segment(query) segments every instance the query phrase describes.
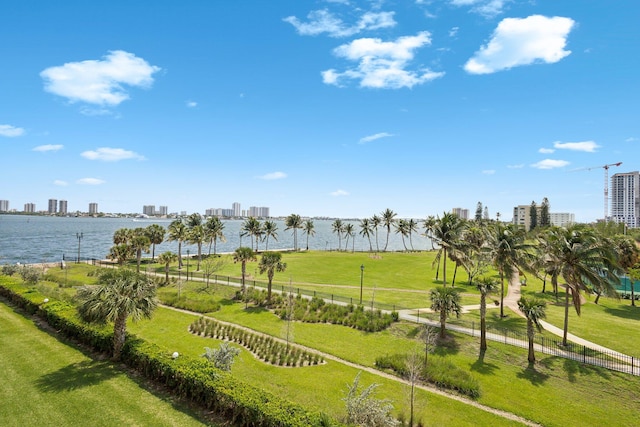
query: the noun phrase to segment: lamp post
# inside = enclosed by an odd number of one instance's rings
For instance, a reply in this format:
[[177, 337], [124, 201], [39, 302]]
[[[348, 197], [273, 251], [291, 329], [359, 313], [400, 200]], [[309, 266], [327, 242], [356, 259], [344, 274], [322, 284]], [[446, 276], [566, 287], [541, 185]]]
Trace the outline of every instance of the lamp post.
[[80, 261], [80, 255], [81, 241], [83, 237], [83, 233], [81, 231], [80, 233], [76, 233], [76, 235], [78, 242], [78, 249], [77, 262], [75, 263], [79, 263]]
[[187, 272], [187, 277], [186, 279], [188, 282], [189, 278], [189, 267], [190, 251], [191, 250], [187, 249], [187, 269], [186, 274]]
[[362, 305], [363, 293], [363, 276], [365, 267], [364, 264], [361, 264], [360, 268], [361, 272], [360, 289], [360, 305]]

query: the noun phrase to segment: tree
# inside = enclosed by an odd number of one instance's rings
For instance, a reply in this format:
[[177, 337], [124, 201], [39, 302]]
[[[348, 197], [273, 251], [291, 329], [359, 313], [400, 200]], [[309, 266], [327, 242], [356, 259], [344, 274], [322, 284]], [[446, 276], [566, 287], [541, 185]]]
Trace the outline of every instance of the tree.
[[266, 220], [262, 226], [262, 233], [266, 242], [265, 248], [268, 252], [268, 242], [270, 237], [277, 241], [278, 234], [277, 232], [278, 228], [276, 223], [274, 221]]
[[456, 244], [461, 235], [462, 229], [464, 225], [463, 221], [456, 215], [452, 213], [445, 212], [441, 218], [437, 218], [433, 230], [433, 238], [440, 247], [434, 260], [434, 264], [443, 261], [443, 286], [446, 286], [447, 282], [446, 275], [446, 262], [448, 257], [448, 253]]
[[122, 243], [112, 246], [108, 255], [107, 256], [108, 259], [115, 260], [119, 266], [123, 266], [126, 261], [133, 255], [132, 247], [125, 243]]
[[367, 238], [369, 245], [370, 250], [368, 251], [373, 252], [372, 248], [371, 235], [373, 231], [371, 220], [367, 218], [363, 218], [365, 219], [361, 219], [359, 225], [360, 229], [359, 234], [362, 236]]
[[169, 282], [169, 267], [171, 263], [176, 261], [178, 257], [177, 256], [177, 255], [169, 251], [168, 251], [159, 255], [158, 262], [165, 265], [165, 283], [168, 284]]
[[535, 230], [538, 226], [538, 212], [537, 205], [535, 201], [532, 201], [530, 208], [530, 212], [529, 215], [530, 217], [529, 230]]
[[201, 214], [197, 213], [191, 213], [187, 218], [186, 223], [187, 227], [191, 229], [192, 228], [203, 224], [203, 219]]
[[209, 247], [208, 254], [211, 255], [211, 249], [212, 243], [214, 250], [214, 256], [217, 252], [217, 241], [224, 242], [226, 241], [226, 236], [225, 238], [224, 231], [225, 225], [218, 216], [213, 216], [208, 218], [204, 225], [206, 239], [209, 241]]
[[519, 299], [518, 304], [519, 309], [525, 316], [527, 320], [528, 353], [528, 360], [531, 364], [535, 363], [534, 341], [535, 333], [534, 325], [540, 332], [542, 328], [540, 321], [546, 317], [546, 302], [536, 298], [529, 298], [524, 296]]
[[180, 219], [176, 219], [169, 224], [168, 231], [168, 241], [178, 241], [178, 254], [179, 269], [182, 269], [183, 266], [181, 248], [182, 250], [182, 242], [188, 239], [188, 235], [187, 228], [184, 222]]
[[314, 223], [312, 219], [308, 219], [306, 220], [305, 220], [302, 227], [303, 231], [306, 236], [306, 249], [308, 252], [309, 248], [309, 237], [315, 235], [315, 227]]
[[478, 275], [482, 274], [487, 270], [489, 263], [486, 247], [487, 241], [487, 227], [485, 222], [465, 222], [466, 226], [463, 228], [461, 237], [456, 245], [459, 261], [467, 273], [470, 286], [473, 282], [473, 279]]
[[382, 222], [381, 218], [377, 215], [374, 214], [371, 219], [371, 224], [372, 228], [374, 231], [375, 235], [376, 247], [376, 251], [379, 252], [378, 235], [378, 228], [381, 224]]
[[483, 210], [483, 206], [481, 202], [479, 201], [477, 204], [475, 215], [475, 221], [478, 222], [482, 221]]
[[132, 236], [130, 239], [129, 244], [134, 252], [136, 253], [136, 258], [137, 272], [139, 272], [140, 268], [142, 252], [148, 253], [151, 243], [149, 238], [146, 233], [146, 229], [142, 228], [137, 228], [133, 230]]
[[418, 232], [418, 228], [419, 224], [418, 223], [415, 219], [412, 218], [407, 221], [407, 229], [409, 237], [410, 245], [410, 246], [413, 252], [414, 249], [412, 241], [412, 234]]
[[245, 284], [246, 272], [246, 263], [251, 261], [255, 261], [256, 257], [254, 252], [252, 248], [244, 247], [240, 247], [235, 250], [233, 257], [235, 263], [241, 262], [241, 277], [242, 283], [241, 290], [243, 294], [246, 290]]
[[157, 224], [150, 224], [146, 229], [146, 234], [149, 239], [150, 243], [152, 246], [152, 262], [155, 261], [155, 248], [157, 244], [161, 244], [165, 238], [166, 230], [161, 225]]
[[291, 214], [285, 218], [285, 230], [293, 230], [294, 244], [294, 251], [298, 251], [297, 238], [297, 230], [302, 228], [302, 220], [300, 215], [295, 214]]
[[262, 227], [260, 221], [254, 217], [246, 218], [241, 227], [243, 235], [248, 235], [251, 239], [251, 247], [253, 250], [253, 240], [255, 237], [255, 246], [256, 244], [255, 250], [258, 251], [258, 243], [259, 239], [262, 234]]
[[631, 290], [631, 305], [635, 307], [635, 290], [634, 290], [636, 282], [640, 281], [640, 263], [637, 263], [632, 267], [628, 269], [628, 273]]
[[476, 285], [476, 287], [480, 293], [480, 326], [481, 334], [480, 347], [480, 351], [482, 352], [486, 351], [487, 347], [486, 332], [486, 308], [487, 310], [486, 300], [488, 295], [495, 292], [498, 287], [496, 281], [488, 277], [483, 277]]
[[340, 219], [336, 219], [332, 224], [332, 232], [337, 234], [339, 240], [338, 249], [339, 250], [341, 250], [341, 242], [342, 234], [344, 231], [344, 224]]
[[422, 360], [416, 351], [414, 351], [407, 355], [405, 362], [406, 370], [405, 377], [410, 385], [410, 412], [409, 427], [413, 427], [414, 425], [415, 390], [415, 386], [422, 378], [422, 372], [425, 366]]
[[348, 386], [347, 393], [343, 399], [346, 405], [347, 419], [347, 424], [368, 427], [394, 427], [399, 424], [397, 420], [393, 418], [391, 414], [393, 407], [390, 401], [377, 399], [373, 396], [375, 390], [379, 385], [374, 383], [360, 392], [359, 387], [360, 371], [356, 376], [353, 383]]
[[539, 223], [540, 227], [547, 227], [551, 225], [550, 216], [550, 207], [548, 199], [545, 197], [542, 201], [541, 205]]
[[126, 336], [127, 319], [130, 318], [135, 321], [145, 318], [150, 318], [158, 303], [156, 296], [156, 287], [151, 280], [140, 274], [128, 269], [106, 269], [99, 272], [97, 286], [84, 286], [79, 289], [77, 296], [80, 303], [78, 310], [81, 317], [86, 321], [90, 322], [105, 323], [114, 323], [113, 352], [113, 359], [119, 361]]
[[423, 227], [425, 228], [425, 232], [422, 234], [430, 240], [431, 248], [431, 250], [435, 250], [434, 241], [434, 236], [433, 236], [436, 224], [436, 217], [432, 216], [428, 216], [424, 221], [423, 219]]
[[279, 252], [264, 252], [259, 262], [259, 270], [260, 274], [267, 273], [268, 282], [268, 286], [267, 299], [269, 303], [271, 301], [272, 287], [272, 283], [275, 272], [285, 272], [287, 265], [281, 261], [283, 255]]
[[484, 207], [483, 216], [483, 220], [488, 221], [490, 218], [489, 211], [487, 206]]
[[435, 327], [427, 324], [423, 324], [421, 328], [419, 336], [425, 347], [424, 365], [427, 366], [428, 360], [428, 354], [432, 352], [435, 348], [436, 343], [438, 334]]
[[206, 289], [210, 288], [209, 287], [210, 281], [211, 276], [216, 272], [223, 268], [227, 263], [227, 258], [208, 258], [203, 261], [202, 266], [202, 271], [203, 275], [206, 280]]
[[405, 237], [409, 237], [409, 225], [407, 220], [403, 219], [400, 219], [394, 223], [394, 226], [396, 234], [401, 234], [402, 241], [403, 245], [405, 251], [407, 251], [407, 245], [406, 247]]
[[[353, 224], [349, 223], [346, 223], [344, 227], [344, 231], [346, 239], [345, 246], [345, 251], [349, 250], [348, 249], [348, 245], [349, 239], [350, 237], [354, 237], [354, 228]], [[355, 241], [355, 237], [353, 240]]]
[[453, 288], [448, 288], [443, 286], [439, 286], [430, 290], [431, 309], [435, 312], [439, 312], [441, 329], [440, 330], [440, 338], [443, 339], [446, 335], [446, 320], [450, 315], [455, 314], [458, 318], [461, 313], [462, 307], [460, 304], [460, 294]]
[[[625, 235], [618, 235], [612, 238], [612, 244], [614, 245], [615, 251], [618, 257], [618, 263], [620, 267], [626, 275], [631, 275], [631, 269], [640, 262], [640, 249], [633, 238]], [[634, 286], [632, 284], [631, 289], [631, 305], [635, 306]], [[597, 292], [597, 296], [595, 301], [596, 305], [600, 296], [600, 292]]]
[[114, 245], [124, 244], [128, 243], [131, 237], [132, 230], [127, 228], [123, 228], [119, 229], [114, 232], [113, 241]]
[[381, 219], [382, 223], [387, 230], [387, 233], [385, 245], [383, 251], [386, 252], [387, 250], [390, 232], [391, 232], [391, 228], [395, 221], [395, 217], [397, 214], [390, 209], [388, 208], [381, 213]]
[[214, 365], [218, 369], [225, 371], [230, 371], [235, 359], [240, 353], [240, 349], [233, 347], [227, 342], [223, 342], [217, 349], [212, 349], [208, 347], [205, 347], [205, 352], [202, 356]]
[[197, 245], [197, 271], [201, 270], [200, 269], [200, 265], [202, 260], [202, 246], [206, 239], [207, 238], [203, 224], [200, 222], [188, 228], [188, 243]]

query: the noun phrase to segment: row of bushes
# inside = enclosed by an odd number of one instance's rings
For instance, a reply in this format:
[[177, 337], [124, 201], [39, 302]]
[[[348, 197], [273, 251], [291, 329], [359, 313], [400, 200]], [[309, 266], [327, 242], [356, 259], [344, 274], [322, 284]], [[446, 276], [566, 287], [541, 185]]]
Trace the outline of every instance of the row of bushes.
[[209, 297], [208, 299], [196, 299], [183, 295], [179, 299], [177, 295], [167, 295], [165, 294], [160, 296], [162, 303], [177, 308], [187, 310], [203, 314], [206, 313], [212, 313], [220, 310], [221, 306], [220, 302], [216, 301]]
[[[420, 378], [424, 381], [431, 383], [439, 387], [455, 391], [473, 398], [479, 398], [481, 393], [479, 381], [469, 373], [461, 369], [445, 358], [433, 355], [428, 358], [428, 364], [421, 363], [420, 374]], [[408, 375], [409, 371], [406, 354], [395, 354], [378, 357], [375, 362], [376, 367], [383, 369], [389, 369], [393, 371], [398, 375], [404, 377]]]
[[[215, 368], [205, 360], [181, 356], [175, 359], [166, 351], [153, 344], [148, 343], [133, 336], [129, 336], [123, 350], [122, 359], [126, 364], [142, 373], [145, 377], [163, 384], [176, 394], [192, 401], [233, 421], [234, 425], [251, 426], [313, 426], [328, 425], [332, 422], [326, 415], [307, 411], [303, 407], [284, 400], [275, 395], [247, 384]], [[29, 288], [6, 276], [0, 276], [0, 295], [31, 314], [37, 314], [52, 326], [68, 337], [106, 353], [112, 351], [113, 332], [106, 328], [97, 328], [83, 323], [78, 317], [75, 307], [68, 302], [56, 301], [47, 301], [45, 296], [33, 288]]]
[[295, 346], [286, 344], [276, 340], [272, 337], [267, 337], [229, 325], [218, 322], [213, 319], [199, 318], [190, 325], [189, 329], [192, 333], [221, 340], [236, 342], [246, 348], [261, 360], [274, 365], [283, 366], [298, 367], [316, 365], [324, 363], [324, 359], [321, 355], [301, 349]]

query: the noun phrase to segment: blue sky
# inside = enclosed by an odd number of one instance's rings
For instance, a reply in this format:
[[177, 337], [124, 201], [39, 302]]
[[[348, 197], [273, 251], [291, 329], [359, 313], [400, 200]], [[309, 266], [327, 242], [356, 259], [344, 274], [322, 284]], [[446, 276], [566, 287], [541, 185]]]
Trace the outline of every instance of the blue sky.
[[640, 152], [638, 54], [640, 3], [628, 0], [614, 2], [537, 0], [275, 1], [25, 1], [0, 3], [0, 143], [2, 171], [0, 197], [20, 211], [27, 202], [45, 210], [48, 198], [68, 200], [70, 210], [86, 211], [93, 201], [105, 212], [141, 212], [143, 204], [167, 205], [170, 211], [202, 212], [240, 202], [243, 206], [270, 206], [272, 215], [366, 217], [390, 207], [401, 217], [425, 218], [460, 206], [474, 212], [478, 201], [488, 208], [491, 216], [511, 220], [513, 206], [549, 198], [552, 212], [574, 212], [578, 221], [592, 221], [603, 216], [604, 169], [599, 166], [623, 161], [609, 173], [637, 171]]

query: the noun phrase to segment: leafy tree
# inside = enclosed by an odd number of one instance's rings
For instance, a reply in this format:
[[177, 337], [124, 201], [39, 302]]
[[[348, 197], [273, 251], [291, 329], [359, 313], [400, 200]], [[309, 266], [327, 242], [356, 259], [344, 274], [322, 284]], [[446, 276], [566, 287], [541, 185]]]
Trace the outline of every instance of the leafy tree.
[[278, 234], [277, 232], [278, 228], [276, 223], [273, 221], [267, 220], [263, 223], [262, 228], [262, 233], [266, 242], [265, 248], [268, 252], [268, 245], [269, 237], [272, 237], [276, 242], [277, 240]]
[[281, 261], [283, 255], [279, 252], [264, 252], [259, 262], [259, 270], [260, 274], [267, 273], [268, 282], [268, 286], [267, 299], [269, 303], [271, 301], [272, 289], [272, 283], [275, 272], [285, 272], [287, 265]]
[[233, 257], [235, 263], [241, 262], [242, 285], [241, 290], [244, 293], [246, 290], [245, 284], [246, 272], [246, 263], [252, 261], [256, 261], [256, 256], [252, 248], [244, 247], [240, 247], [235, 250]]
[[344, 231], [344, 224], [341, 219], [336, 219], [332, 224], [332, 232], [337, 234], [339, 240], [338, 249], [339, 250], [341, 250], [341, 242], [342, 234]]
[[114, 232], [113, 241], [114, 245], [125, 244], [127, 244], [131, 238], [132, 230], [127, 228], [120, 228]]
[[385, 245], [383, 251], [387, 251], [388, 244], [390, 232], [391, 232], [391, 228], [395, 221], [395, 217], [397, 214], [390, 209], [388, 208], [381, 213], [381, 217], [382, 225], [387, 229], [387, 233]]
[[227, 240], [224, 234], [225, 223], [217, 216], [213, 216], [208, 218], [204, 225], [206, 239], [208, 240], [209, 244], [208, 254], [211, 255], [211, 248], [213, 244], [214, 256], [217, 252], [217, 241], [224, 242]]
[[542, 200], [540, 212], [539, 224], [542, 228], [547, 227], [551, 225], [550, 216], [550, 208], [549, 201], [546, 197]]
[[530, 216], [529, 230], [535, 230], [538, 226], [538, 212], [537, 205], [535, 201], [532, 201], [530, 208], [530, 212], [529, 216]]
[[483, 206], [481, 202], [479, 201], [477, 204], [475, 215], [475, 221], [478, 222], [482, 221], [483, 210]]
[[97, 286], [85, 286], [79, 289], [77, 296], [80, 303], [78, 310], [80, 315], [85, 321], [101, 323], [113, 322], [114, 326], [113, 359], [119, 361], [125, 340], [127, 319], [131, 318], [135, 321], [145, 318], [150, 318], [158, 303], [156, 297], [156, 287], [151, 280], [140, 274], [128, 269], [106, 269], [99, 272]]
[[539, 321], [546, 317], [546, 303], [542, 300], [534, 298], [523, 297], [519, 298], [518, 305], [519, 309], [525, 316], [527, 320], [528, 353], [528, 359], [529, 363], [535, 363], [534, 341], [535, 333], [534, 325], [539, 331], [542, 331], [542, 327]]
[[210, 280], [211, 276], [216, 272], [223, 268], [227, 263], [227, 258], [208, 258], [203, 261], [202, 265], [202, 269], [203, 275], [206, 280], [206, 288], [209, 289]]
[[438, 312], [440, 317], [440, 323], [441, 327], [440, 332], [440, 338], [445, 338], [446, 334], [446, 320], [450, 315], [454, 314], [458, 317], [460, 316], [462, 309], [460, 302], [460, 294], [453, 288], [448, 288], [443, 286], [439, 286], [430, 290], [431, 309], [435, 312]]
[[483, 220], [488, 221], [490, 218], [489, 211], [487, 206], [485, 206], [484, 209], [483, 216]]
[[179, 268], [182, 269], [183, 268], [182, 253], [181, 251], [182, 247], [182, 242], [188, 240], [188, 233], [186, 224], [184, 223], [182, 219], [176, 219], [169, 224], [168, 231], [168, 241], [178, 241], [178, 256]]
[[158, 262], [165, 265], [165, 283], [168, 284], [169, 282], [169, 267], [171, 263], [176, 261], [178, 257], [172, 252], [168, 251], [159, 255]]
[[362, 236], [367, 238], [370, 247], [369, 252], [373, 252], [372, 248], [371, 235], [373, 232], [372, 224], [370, 219], [366, 218], [362, 219], [361, 218], [359, 225], [360, 229], [359, 234]]
[[[631, 269], [640, 262], [640, 249], [634, 240], [634, 239], [629, 236], [621, 235], [617, 235], [611, 239], [611, 242], [617, 255], [619, 265], [626, 275], [630, 275]], [[631, 305], [635, 307], [635, 301], [634, 288], [632, 285], [631, 290], [632, 292]], [[593, 289], [596, 291], [597, 295], [595, 302], [597, 305], [600, 294], [597, 289]]]
[[481, 334], [480, 347], [480, 351], [482, 352], [486, 351], [487, 347], [486, 332], [486, 313], [487, 307], [486, 300], [488, 295], [494, 293], [498, 288], [497, 283], [492, 279], [488, 277], [484, 277], [475, 285], [480, 293], [480, 326]]
[[463, 229], [464, 225], [461, 219], [456, 214], [445, 212], [442, 217], [436, 219], [433, 231], [433, 238], [439, 246], [439, 249], [433, 263], [439, 265], [441, 259], [443, 262], [443, 286], [446, 286], [447, 282], [446, 275], [446, 264], [448, 256], [448, 252], [456, 245]]
[[149, 239], [150, 243], [152, 246], [152, 261], [155, 261], [155, 248], [157, 244], [161, 244], [165, 238], [166, 230], [161, 225], [157, 224], [150, 224], [146, 229], [146, 234]]
[[217, 349], [212, 349], [208, 347], [205, 347], [205, 352], [202, 356], [212, 363], [217, 368], [224, 371], [230, 371], [235, 359], [240, 353], [240, 349], [233, 347], [227, 342], [223, 342]]
[[427, 366], [428, 360], [428, 354], [432, 352], [435, 348], [436, 343], [438, 334], [436, 330], [433, 326], [427, 324], [423, 324], [421, 328], [419, 336], [421, 340], [425, 347], [424, 365]]
[[20, 267], [16, 264], [4, 264], [2, 267], [2, 274], [9, 276], [14, 276], [12, 275], [18, 273]]
[[309, 248], [309, 237], [315, 235], [315, 227], [314, 223], [312, 219], [308, 219], [304, 221], [302, 228], [306, 236], [306, 249], [308, 252]]
[[360, 392], [359, 387], [360, 371], [355, 378], [353, 384], [349, 385], [344, 400], [346, 406], [347, 418], [347, 423], [351, 425], [370, 427], [395, 427], [400, 423], [391, 415], [393, 407], [389, 400], [384, 400], [376, 399], [373, 395], [375, 390], [379, 385], [374, 383]]
[[300, 215], [295, 214], [291, 214], [285, 218], [285, 230], [293, 230], [294, 244], [294, 251], [298, 251], [297, 236], [297, 230], [302, 228], [302, 220]]
[[31, 285], [35, 285], [39, 281], [41, 276], [41, 272], [36, 268], [32, 266], [27, 265], [23, 265], [20, 269], [20, 275], [23, 281]]
[[132, 247], [125, 243], [123, 243], [112, 246], [108, 255], [107, 256], [108, 259], [115, 260], [119, 266], [122, 266], [132, 255], [133, 257], [133, 252]]

